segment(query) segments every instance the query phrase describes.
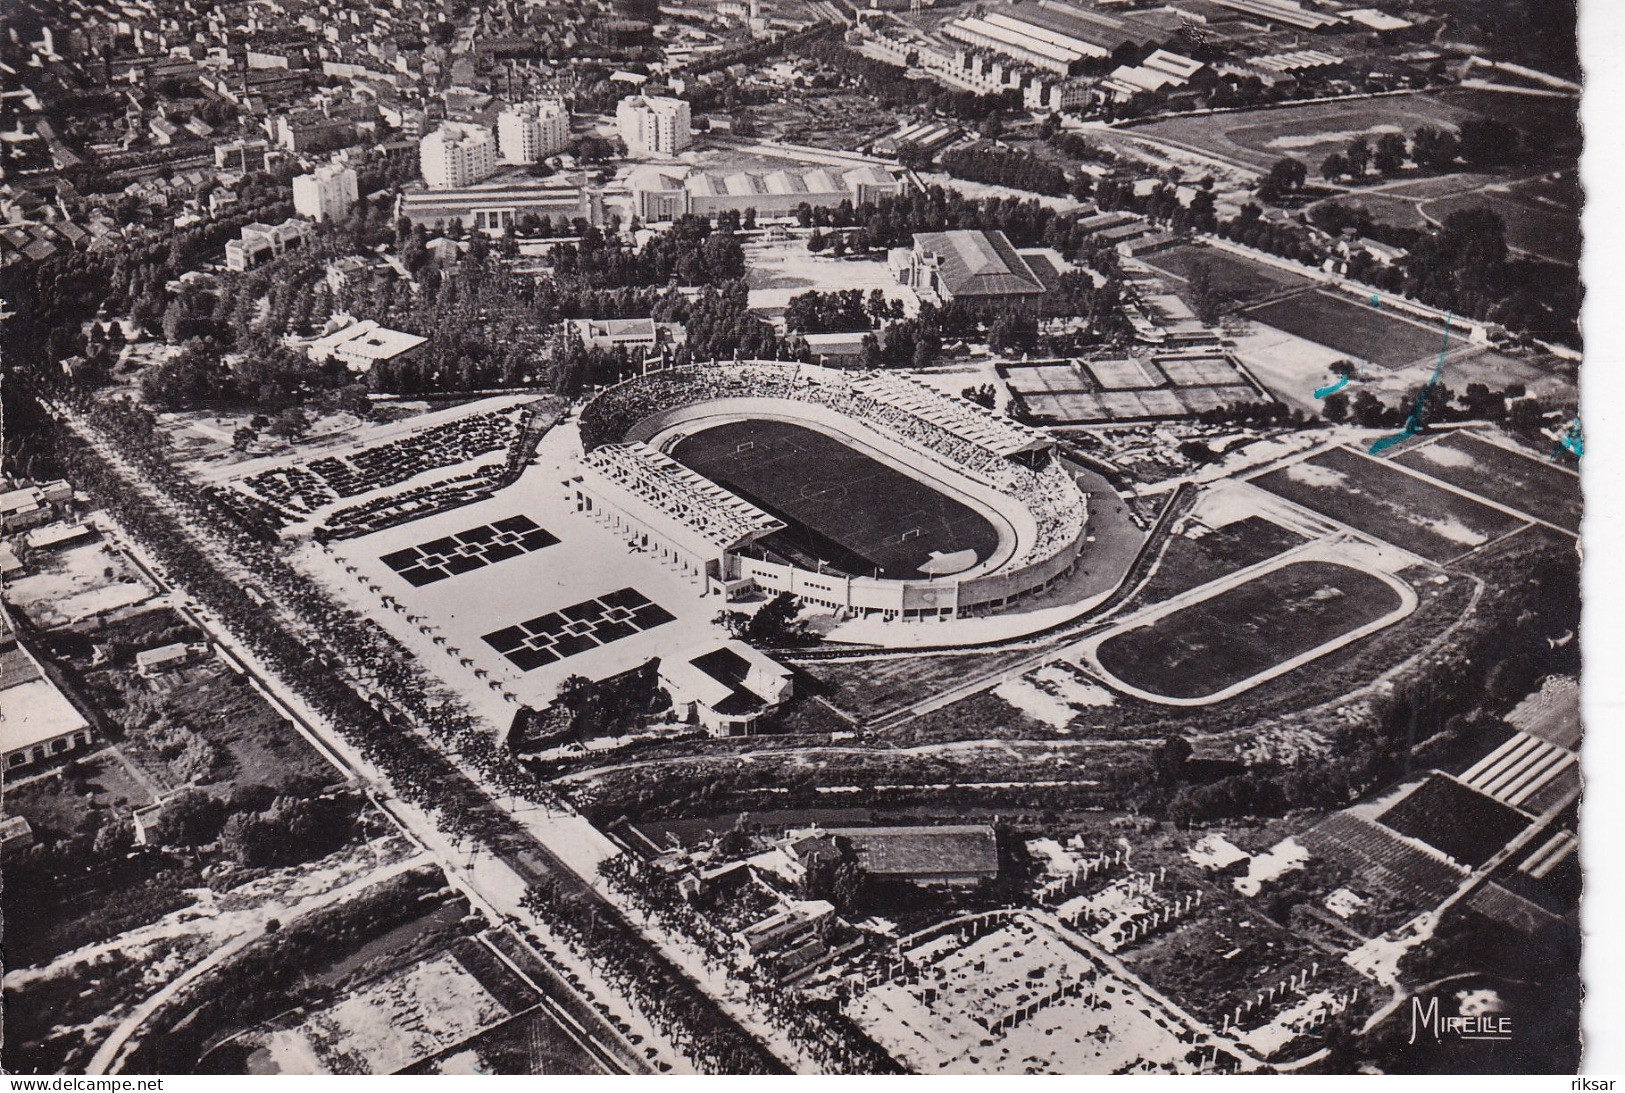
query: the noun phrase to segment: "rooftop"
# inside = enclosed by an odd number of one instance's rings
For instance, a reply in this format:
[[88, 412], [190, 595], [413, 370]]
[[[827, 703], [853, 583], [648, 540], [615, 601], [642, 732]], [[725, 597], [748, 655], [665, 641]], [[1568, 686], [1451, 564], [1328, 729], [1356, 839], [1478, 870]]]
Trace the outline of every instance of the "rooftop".
[[1042, 280], [1016, 251], [1002, 231], [957, 230], [937, 233], [917, 233], [914, 237], [915, 249], [938, 259], [940, 263], [938, 273], [949, 293], [956, 297], [992, 297], [1041, 293], [1045, 290]]

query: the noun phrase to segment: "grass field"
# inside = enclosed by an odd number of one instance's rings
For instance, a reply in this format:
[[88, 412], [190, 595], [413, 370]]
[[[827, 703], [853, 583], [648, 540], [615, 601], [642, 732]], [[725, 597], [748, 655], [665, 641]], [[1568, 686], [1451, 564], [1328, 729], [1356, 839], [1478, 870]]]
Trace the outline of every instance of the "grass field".
[[786, 522], [790, 526], [765, 544], [809, 567], [817, 561], [850, 574], [902, 579], [927, 575], [921, 569], [933, 556], [973, 551], [978, 562], [989, 558], [998, 546], [999, 534], [988, 520], [961, 502], [823, 433], [785, 422], [750, 420], [720, 424], [682, 439], [671, 452], [678, 460]]
[[1322, 291], [1310, 291], [1267, 303], [1245, 311], [1247, 318], [1340, 352], [1352, 359], [1387, 368], [1400, 367], [1439, 353], [1446, 343], [1445, 330], [1386, 312], [1379, 307]]
[[1529, 456], [1525, 456], [1466, 433], [1458, 432], [1401, 453], [1393, 460], [1422, 473], [1578, 534], [1582, 510], [1580, 480], [1563, 469]]
[[1130, 132], [1174, 142], [1264, 170], [1281, 157], [1289, 155], [1316, 164], [1329, 152], [1339, 150], [1357, 136], [1403, 131], [1408, 134], [1424, 124], [1452, 129], [1476, 111], [1463, 103], [1435, 93], [1336, 102], [1314, 103], [1212, 116], [1170, 119], [1132, 128]]
[[1130, 610], [1167, 600], [1192, 589], [1273, 557], [1305, 542], [1304, 538], [1261, 517], [1251, 516], [1193, 539], [1183, 535], [1172, 536], [1150, 579], [1129, 604]]
[[1336, 448], [1251, 480], [1253, 484], [1357, 530], [1435, 562], [1447, 562], [1521, 526], [1519, 519], [1427, 482], [1383, 462], [1345, 449]]
[[1435, 222], [1443, 222], [1448, 215], [1458, 210], [1486, 207], [1498, 214], [1504, 223], [1508, 247], [1551, 262], [1573, 264], [1579, 261], [1581, 244], [1581, 227], [1578, 212], [1545, 205], [1532, 200], [1522, 200], [1519, 189], [1515, 188], [1509, 192], [1484, 191], [1425, 202], [1420, 208], [1424, 216]]
[[1528, 824], [1528, 820], [1510, 807], [1441, 775], [1435, 775], [1383, 813], [1378, 819], [1386, 827], [1426, 843], [1466, 866], [1475, 868], [1487, 861]]
[[1171, 287], [1190, 305], [1188, 280], [1193, 267], [1200, 262], [1207, 266], [1215, 294], [1238, 303], [1246, 303], [1297, 286], [1308, 286], [1311, 282], [1308, 278], [1211, 247], [1181, 245], [1146, 256], [1139, 260], [1157, 272], [1169, 274], [1178, 279]]
[[1394, 590], [1378, 577], [1331, 562], [1292, 562], [1144, 625], [1113, 636], [1097, 647], [1100, 665], [1127, 685], [1170, 698], [1201, 698], [1224, 690], [1374, 621], [1398, 608], [1402, 602]]

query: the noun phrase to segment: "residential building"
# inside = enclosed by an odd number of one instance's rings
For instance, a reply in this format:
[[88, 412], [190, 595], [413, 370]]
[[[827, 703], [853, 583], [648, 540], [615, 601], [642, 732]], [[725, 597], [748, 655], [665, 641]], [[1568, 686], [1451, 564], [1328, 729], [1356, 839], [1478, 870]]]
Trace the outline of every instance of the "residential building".
[[225, 261], [228, 269], [241, 272], [302, 245], [311, 233], [312, 227], [307, 221], [291, 218], [281, 224], [274, 226], [256, 222], [245, 226], [242, 230], [240, 239], [228, 241], [225, 248]]
[[419, 148], [422, 177], [429, 188], [439, 190], [467, 187], [488, 177], [497, 170], [497, 142], [491, 130], [483, 126], [468, 123], [446, 122], [420, 140]]
[[311, 173], [297, 176], [293, 181], [293, 200], [295, 212], [316, 222], [343, 218], [358, 199], [357, 174], [353, 169], [337, 163], [328, 163], [317, 168]]
[[37, 659], [18, 640], [9, 618], [0, 613], [0, 711], [0, 756], [8, 773], [45, 763], [49, 760], [92, 745], [96, 734], [88, 721], [48, 676]]
[[540, 100], [513, 104], [498, 115], [497, 129], [499, 148], [502, 158], [513, 163], [534, 163], [567, 148], [570, 137], [569, 110], [561, 100]]
[[691, 114], [689, 105], [686, 101], [670, 97], [639, 95], [622, 99], [617, 108], [617, 122], [620, 134], [631, 156], [650, 155], [673, 156], [687, 148], [691, 140]]
[[138, 674], [145, 678], [151, 678], [171, 669], [182, 666], [190, 659], [193, 653], [192, 648], [185, 643], [174, 643], [160, 647], [138, 651], [135, 660]]

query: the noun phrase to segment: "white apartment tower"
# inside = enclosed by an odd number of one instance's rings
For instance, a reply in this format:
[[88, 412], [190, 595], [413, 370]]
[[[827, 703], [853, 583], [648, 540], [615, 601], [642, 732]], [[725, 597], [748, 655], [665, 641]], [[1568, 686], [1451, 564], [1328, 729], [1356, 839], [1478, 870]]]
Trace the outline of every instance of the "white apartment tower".
[[318, 222], [343, 218], [358, 199], [357, 173], [352, 169], [337, 163], [329, 163], [315, 169], [312, 173], [297, 176], [293, 181], [293, 203], [296, 214]]
[[423, 178], [429, 189], [459, 189], [480, 181], [494, 173], [497, 167], [497, 143], [491, 130], [479, 125], [446, 122], [420, 140], [420, 163]]
[[652, 96], [631, 96], [620, 101], [617, 110], [617, 121], [620, 134], [627, 146], [629, 154], [635, 156], [652, 154], [670, 156], [682, 151], [690, 144], [691, 124], [690, 105], [685, 101], [675, 98]]
[[503, 159], [511, 163], [534, 163], [563, 150], [568, 145], [570, 134], [569, 111], [560, 99], [515, 103], [503, 110], [498, 117], [497, 131], [500, 151]]

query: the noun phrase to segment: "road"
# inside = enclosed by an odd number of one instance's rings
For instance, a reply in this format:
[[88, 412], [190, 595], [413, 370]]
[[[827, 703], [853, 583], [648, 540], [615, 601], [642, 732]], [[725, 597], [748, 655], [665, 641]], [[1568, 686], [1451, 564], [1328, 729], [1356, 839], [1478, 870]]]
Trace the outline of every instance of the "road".
[[[352, 747], [339, 728], [327, 722], [200, 601], [180, 593], [187, 586], [130, 535], [123, 541], [156, 579], [175, 589], [179, 600], [216, 641], [242, 664], [266, 694], [323, 755], [373, 789], [375, 803], [416, 841], [430, 849], [445, 871], [481, 905], [492, 908], [497, 918], [524, 922], [531, 932], [556, 940], [552, 948], [563, 955], [569, 951], [544, 922], [518, 904], [527, 890], [548, 881], [563, 898], [575, 900], [636, 945], [673, 986], [665, 997], [705, 1026], [736, 1031], [744, 1044], [756, 1045], [761, 1069], [787, 1072], [791, 1067], [761, 1051], [755, 1039], [687, 973], [669, 958], [658, 940], [652, 941], [576, 867], [532, 834], [451, 758], [414, 732], [403, 730], [398, 743], [441, 771], [438, 787], [458, 804], [450, 810], [482, 831], [478, 845], [447, 838], [431, 817], [390, 793], [386, 776]], [[89, 427], [64, 407], [51, 407], [61, 422], [88, 443], [114, 473], [158, 509], [213, 560], [229, 558], [226, 547], [213, 539], [180, 504], [164, 495]], [[669, 1037], [655, 1028], [623, 992], [616, 990], [584, 960], [572, 970], [591, 987], [591, 992], [657, 1050], [668, 1069], [690, 1069]], [[288, 633], [290, 645], [321, 649], [320, 638], [283, 611], [267, 608], [267, 616]], [[601, 1040], [625, 1044], [625, 1038], [598, 1010], [594, 999], [581, 997], [573, 1011], [594, 1014]], [[224, 570], [238, 584], [251, 583], [252, 575], [229, 563]], [[627, 1045], [631, 1061], [623, 1060], [623, 1069], [648, 1069], [648, 1063]], [[306, 662], [309, 672], [336, 671], [319, 655]]]

